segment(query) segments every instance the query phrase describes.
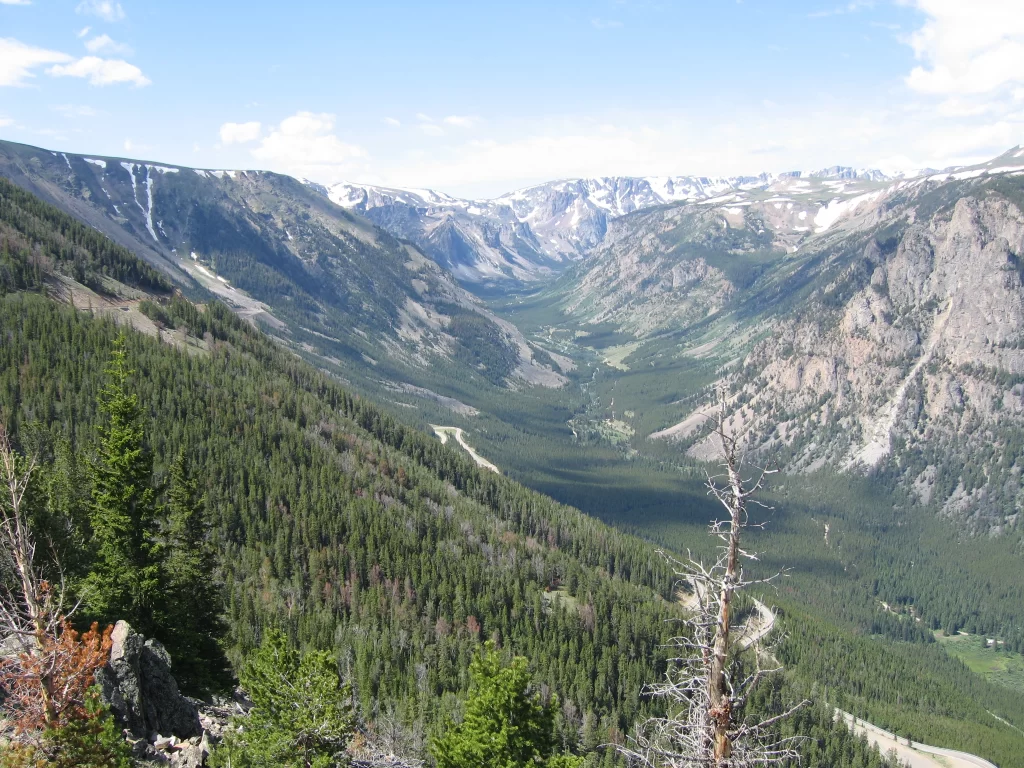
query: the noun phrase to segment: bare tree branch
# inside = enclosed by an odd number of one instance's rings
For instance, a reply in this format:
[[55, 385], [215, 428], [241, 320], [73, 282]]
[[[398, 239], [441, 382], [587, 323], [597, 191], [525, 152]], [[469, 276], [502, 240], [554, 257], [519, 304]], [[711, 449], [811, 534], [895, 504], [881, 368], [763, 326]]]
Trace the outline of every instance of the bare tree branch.
[[[4, 573], [0, 574], [0, 636], [9, 644], [7, 657], [0, 659], [0, 677], [10, 696], [3, 707], [17, 710], [17, 721], [24, 723], [31, 722], [40, 729], [56, 727], [67, 713], [80, 711], [85, 690], [92, 684], [92, 673], [109, 646], [95, 628], [82, 636], [71, 629], [68, 618], [78, 606], [66, 607], [64, 576], [55, 557], [58, 588], [45, 576], [36, 559], [37, 547], [32, 531], [26, 499], [37, 464], [35, 457], [23, 458], [13, 448], [5, 430], [0, 426], [0, 556]], [[79, 641], [87, 638], [88, 648]]]
[[[750, 502], [771, 509], [751, 498], [777, 470], [764, 466], [748, 480], [741, 475], [740, 439], [726, 428], [724, 396], [714, 432], [722, 445], [722, 474], [707, 476], [708, 494], [726, 510], [727, 518], [711, 522], [708, 532], [722, 542], [716, 559], [710, 567], [694, 559], [688, 551], [685, 561], [660, 551], [689, 590], [683, 601], [691, 611], [685, 623], [689, 633], [671, 639], [668, 646], [676, 650], [663, 681], [646, 686], [644, 693], [667, 698], [673, 708], [667, 717], [650, 719], [641, 725], [629, 744], [618, 748], [633, 764], [645, 768], [746, 768], [754, 766], [775, 766], [798, 759], [799, 736], [779, 740], [772, 727], [808, 703], [804, 701], [778, 715], [755, 722], [738, 721], [738, 713], [760, 681], [778, 669], [762, 667], [762, 659], [773, 657], [761, 648], [761, 640], [772, 628], [775, 614], [756, 599], [757, 619], [749, 618], [741, 631], [733, 631], [733, 600], [737, 592], [754, 584], [769, 584], [783, 573], [755, 580], [744, 577], [743, 560], [757, 560], [758, 556], [740, 546], [744, 528], [763, 528], [763, 523], [750, 523], [747, 506]], [[755, 668], [738, 681], [740, 672], [735, 653], [752, 648]]]

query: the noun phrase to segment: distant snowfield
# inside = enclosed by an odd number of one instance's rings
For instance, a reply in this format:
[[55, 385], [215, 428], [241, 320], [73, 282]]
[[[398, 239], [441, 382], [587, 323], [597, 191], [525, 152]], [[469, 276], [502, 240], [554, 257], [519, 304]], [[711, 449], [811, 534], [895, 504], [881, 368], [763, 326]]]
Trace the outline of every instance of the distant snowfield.
[[[507, 278], [528, 282], [541, 282], [552, 275], [552, 262], [579, 261], [603, 243], [610, 221], [634, 212], [670, 204], [691, 204], [716, 208], [730, 220], [722, 226], [742, 227], [749, 214], [767, 204], [799, 216], [799, 221], [774, 217], [767, 228], [778, 232], [782, 240], [778, 247], [794, 253], [806, 239], [824, 233], [907, 186], [977, 178], [998, 173], [1024, 173], [1024, 166], [1019, 165], [1024, 149], [1017, 147], [983, 165], [947, 168], [941, 171], [926, 168], [890, 175], [874, 169], [833, 166], [816, 171], [727, 177], [683, 176], [627, 176], [563, 179], [527, 187], [490, 199], [461, 199], [427, 188], [399, 188], [348, 182], [325, 186], [304, 180], [338, 205], [364, 213], [393, 206], [407, 206], [401, 217], [416, 243], [439, 258], [462, 282], [490, 282]], [[469, 248], [441, 246], [431, 236], [443, 226], [445, 242], [453, 235]]]
[[[882, 194], [882, 190], [862, 194], [846, 200], [836, 199], [827, 205], [820, 208], [814, 219], [815, 231], [819, 233], [826, 231], [837, 221], [845, 215], [853, 212], [862, 204], [876, 200]], [[801, 214], [801, 219], [805, 218]]]

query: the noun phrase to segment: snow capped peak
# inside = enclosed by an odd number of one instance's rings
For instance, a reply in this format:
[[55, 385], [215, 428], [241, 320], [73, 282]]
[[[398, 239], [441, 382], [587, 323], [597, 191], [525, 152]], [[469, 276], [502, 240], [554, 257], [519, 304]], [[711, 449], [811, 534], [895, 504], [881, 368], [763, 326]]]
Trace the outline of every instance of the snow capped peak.
[[887, 181], [891, 178], [878, 169], [857, 169], [847, 166], [838, 166], [838, 165], [812, 172], [807, 177], [826, 180], [839, 180], [850, 181], [855, 180], [878, 181]]
[[993, 173], [1024, 173], [1024, 150], [1016, 147], [985, 166], [949, 169], [938, 173], [929, 169], [891, 175], [877, 169], [835, 165], [808, 173], [800, 170], [744, 176], [608, 176], [560, 179], [521, 188], [492, 199], [461, 199], [427, 188], [396, 188], [348, 182], [326, 187], [302, 180], [335, 203], [363, 214], [393, 234], [413, 241], [464, 281], [490, 280], [501, 277], [525, 280], [541, 279], [566, 261], [582, 258], [605, 239], [611, 220], [646, 209], [673, 204], [693, 204], [718, 208], [731, 217], [742, 216], [753, 206], [761, 206], [772, 216], [772, 227], [781, 227], [797, 238], [819, 234], [870, 209], [872, 203], [905, 183], [964, 179]]

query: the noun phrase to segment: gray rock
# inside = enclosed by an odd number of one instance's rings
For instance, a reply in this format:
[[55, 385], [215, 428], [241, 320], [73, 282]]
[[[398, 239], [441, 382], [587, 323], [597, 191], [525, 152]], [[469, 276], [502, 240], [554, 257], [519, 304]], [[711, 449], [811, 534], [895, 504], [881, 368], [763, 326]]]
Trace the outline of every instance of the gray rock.
[[208, 736], [204, 733], [202, 739], [193, 738], [176, 750], [170, 763], [178, 768], [202, 768], [210, 751]]
[[146, 736], [153, 734], [172, 734], [180, 738], [198, 736], [202, 732], [197, 707], [180, 694], [171, 672], [171, 659], [165, 648], [155, 640], [147, 640], [133, 631], [126, 622], [119, 621], [115, 627], [110, 662], [95, 674], [104, 700], [120, 723], [134, 733]]

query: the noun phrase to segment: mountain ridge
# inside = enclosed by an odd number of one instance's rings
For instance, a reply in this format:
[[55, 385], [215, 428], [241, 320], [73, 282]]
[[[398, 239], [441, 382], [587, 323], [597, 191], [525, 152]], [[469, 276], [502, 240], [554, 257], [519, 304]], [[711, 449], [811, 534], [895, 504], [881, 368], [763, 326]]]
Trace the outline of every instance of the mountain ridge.
[[[760, 456], [778, 455], [790, 470], [889, 474], [911, 499], [976, 533], [1000, 533], [1017, 527], [1024, 499], [1016, 453], [1024, 421], [1019, 401], [1024, 365], [1024, 283], [1021, 270], [1024, 237], [1024, 151], [1016, 149], [973, 167], [889, 182], [824, 201], [792, 180], [786, 201], [777, 190], [747, 194], [745, 199], [684, 204], [641, 212], [616, 220], [604, 245], [547, 293], [568, 328], [576, 330], [585, 345], [590, 328], [613, 329], [618, 346], [605, 356], [623, 368], [623, 383], [644, 369], [650, 391], [677, 392], [673, 397], [634, 399], [620, 387], [609, 386], [617, 411], [637, 414], [627, 426], [642, 440], [669, 441], [700, 461], [713, 458], [717, 447], [706, 426], [716, 406], [712, 392], [728, 391], [726, 420]], [[673, 378], [687, 368], [701, 371], [698, 388], [678, 390]]]
[[516, 329], [493, 315], [412, 244], [397, 239], [359, 215], [339, 207], [292, 177], [268, 172], [211, 170], [59, 152], [4, 142], [0, 144], [0, 173], [128, 248], [176, 282], [191, 296], [215, 295], [295, 349], [347, 378], [357, 375], [422, 385], [425, 373], [438, 363], [494, 386], [562, 386], [563, 374], [553, 361], [541, 363]]

